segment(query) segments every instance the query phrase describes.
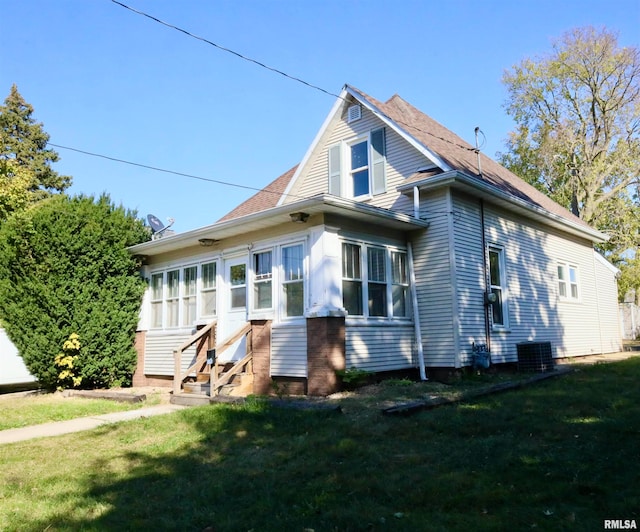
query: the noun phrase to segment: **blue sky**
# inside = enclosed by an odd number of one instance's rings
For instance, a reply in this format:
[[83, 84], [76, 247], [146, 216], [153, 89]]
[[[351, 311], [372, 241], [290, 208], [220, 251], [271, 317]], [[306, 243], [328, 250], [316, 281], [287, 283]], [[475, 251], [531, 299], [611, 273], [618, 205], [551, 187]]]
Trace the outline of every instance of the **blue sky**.
[[[261, 188], [300, 161], [333, 104], [334, 98], [257, 66], [134, 13], [108, 0], [0, 0], [0, 8], [5, 15], [0, 34], [0, 101], [5, 99], [14, 82], [55, 144], [246, 187]], [[487, 137], [483, 150], [489, 157], [505, 149], [504, 142], [514, 125], [503, 109], [506, 93], [501, 82], [502, 73], [526, 57], [541, 56], [550, 50], [551, 40], [574, 27], [591, 25], [617, 31], [621, 45], [640, 45], [640, 1], [636, 0], [395, 0], [225, 0], [122, 0], [125, 4], [337, 94], [346, 82], [383, 101], [396, 93], [468, 141], [474, 142], [474, 127], [479, 126]], [[211, 224], [254, 192], [245, 189], [161, 173], [57, 148], [62, 160], [55, 165], [57, 171], [74, 177], [70, 193], [110, 194], [112, 200], [137, 211], [141, 218], [152, 212], [163, 221], [172, 216], [179, 232]]]

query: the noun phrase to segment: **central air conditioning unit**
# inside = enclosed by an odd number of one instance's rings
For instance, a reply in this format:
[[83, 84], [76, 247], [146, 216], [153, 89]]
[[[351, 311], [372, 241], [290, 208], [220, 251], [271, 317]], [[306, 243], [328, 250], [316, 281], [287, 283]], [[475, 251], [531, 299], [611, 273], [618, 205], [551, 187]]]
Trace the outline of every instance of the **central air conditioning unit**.
[[518, 360], [518, 370], [525, 372], [535, 372], [542, 373], [554, 370], [551, 342], [527, 342], [517, 344], [516, 343]]

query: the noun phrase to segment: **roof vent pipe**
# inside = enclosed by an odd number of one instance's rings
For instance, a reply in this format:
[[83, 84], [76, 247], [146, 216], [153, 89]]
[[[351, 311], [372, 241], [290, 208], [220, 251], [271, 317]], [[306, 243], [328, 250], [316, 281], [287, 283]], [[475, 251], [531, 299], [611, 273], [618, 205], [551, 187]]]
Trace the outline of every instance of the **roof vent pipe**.
[[478, 172], [479, 176], [482, 176], [481, 160], [480, 155], [480, 149], [478, 143], [478, 133], [482, 133], [482, 132], [479, 127], [475, 127], [475, 144], [476, 146], [475, 151], [477, 156]]

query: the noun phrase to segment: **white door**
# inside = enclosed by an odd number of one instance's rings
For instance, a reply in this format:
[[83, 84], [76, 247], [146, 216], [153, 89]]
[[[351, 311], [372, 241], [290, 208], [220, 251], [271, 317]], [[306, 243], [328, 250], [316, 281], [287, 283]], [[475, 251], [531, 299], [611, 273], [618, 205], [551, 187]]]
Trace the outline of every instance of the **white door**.
[[[247, 258], [243, 256], [235, 259], [226, 259], [225, 264], [225, 292], [223, 314], [219, 320], [219, 335], [217, 339], [218, 344], [232, 335], [247, 323], [247, 281], [248, 277]], [[220, 362], [239, 361], [246, 353], [246, 338], [243, 337], [217, 356]]]

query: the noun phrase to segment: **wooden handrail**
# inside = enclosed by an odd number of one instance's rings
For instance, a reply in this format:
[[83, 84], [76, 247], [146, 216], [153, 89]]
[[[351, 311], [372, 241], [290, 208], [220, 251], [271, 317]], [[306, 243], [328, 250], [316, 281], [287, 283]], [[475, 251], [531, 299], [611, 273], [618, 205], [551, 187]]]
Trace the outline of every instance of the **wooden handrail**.
[[[182, 352], [190, 347], [207, 333], [212, 327], [216, 325], [216, 320], [204, 328], [200, 330], [193, 336], [174, 351], [174, 371], [173, 390], [174, 394], [180, 393], [184, 379], [197, 368], [204, 363], [206, 356], [196, 356], [196, 360], [186, 371], [182, 372], [181, 367], [181, 360]], [[248, 322], [230, 336], [215, 346], [216, 355], [218, 355], [226, 350], [242, 337], [251, 332], [253, 326]], [[215, 374], [216, 383], [219, 380]], [[251, 348], [247, 346], [248, 352]], [[242, 360], [247, 357], [246, 355]]]
[[212, 330], [217, 324], [217, 320], [213, 320], [211, 323], [199, 330], [186, 341], [173, 351], [174, 357], [174, 369], [173, 390], [174, 394], [180, 393], [183, 381], [198, 365], [203, 363], [205, 358], [196, 354], [196, 362], [183, 373], [181, 369], [181, 360], [183, 352], [197, 342]]

